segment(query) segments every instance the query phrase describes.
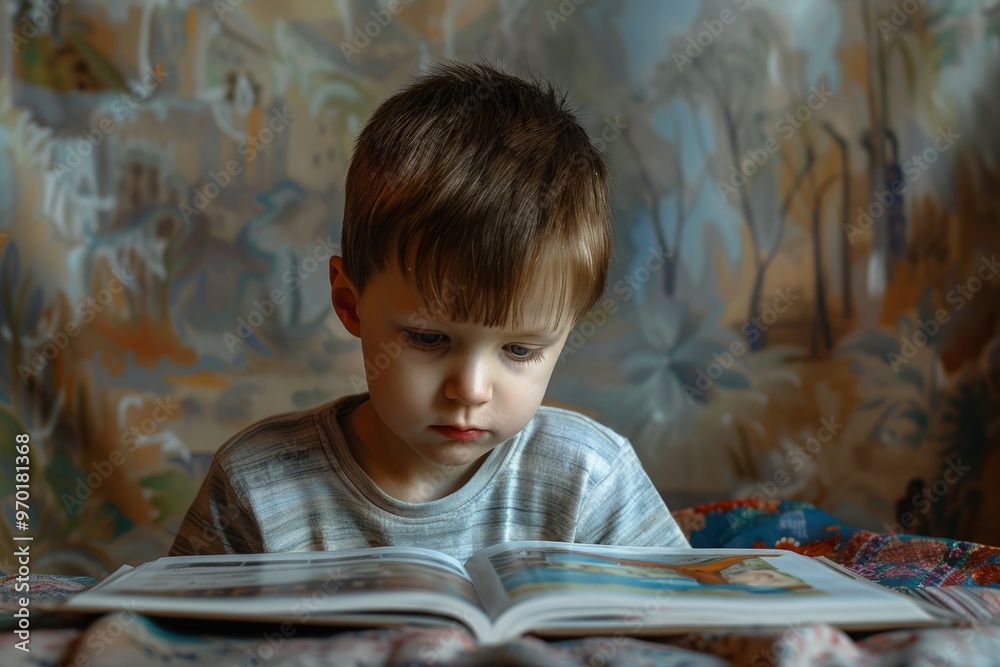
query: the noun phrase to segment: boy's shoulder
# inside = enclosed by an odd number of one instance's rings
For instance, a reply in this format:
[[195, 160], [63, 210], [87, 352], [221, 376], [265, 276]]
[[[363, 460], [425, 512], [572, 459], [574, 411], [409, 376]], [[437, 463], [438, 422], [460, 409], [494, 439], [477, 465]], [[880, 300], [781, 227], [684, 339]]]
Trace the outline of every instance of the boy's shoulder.
[[577, 437], [583, 439], [593, 439], [603, 443], [607, 443], [617, 448], [627, 443], [626, 439], [610, 427], [583, 413], [567, 408], [543, 405], [538, 408], [534, 421], [546, 431], [553, 431]]
[[327, 403], [301, 410], [284, 412], [263, 418], [249, 425], [226, 441], [215, 453], [216, 462], [223, 465], [232, 464], [248, 464], [257, 459], [274, 460], [270, 457], [280, 456], [284, 459], [290, 457], [295, 450], [316, 452], [322, 441], [322, 426], [319, 420], [327, 413], [335, 413], [354, 402], [360, 396], [343, 396]]
[[574, 456], [586, 460], [588, 466], [594, 466], [604, 462], [609, 466], [623, 455], [633, 451], [632, 446], [626, 438], [609, 427], [582, 413], [569, 409], [543, 405], [539, 407], [535, 416], [524, 429], [525, 445], [530, 445], [529, 449], [540, 455], [554, 455], [564, 460]]

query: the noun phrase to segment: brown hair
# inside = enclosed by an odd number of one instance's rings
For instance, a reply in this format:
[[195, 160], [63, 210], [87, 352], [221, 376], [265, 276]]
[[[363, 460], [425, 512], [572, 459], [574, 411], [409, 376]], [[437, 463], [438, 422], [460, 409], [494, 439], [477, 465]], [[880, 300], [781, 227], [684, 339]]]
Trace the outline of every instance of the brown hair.
[[448, 303], [445, 311], [453, 320], [490, 326], [518, 326], [525, 314], [519, 305], [536, 290], [545, 290], [557, 319], [568, 309], [575, 319], [584, 316], [603, 294], [611, 251], [611, 231], [607, 197], [607, 169], [601, 156], [555, 86], [533, 77], [529, 82], [503, 72], [486, 63], [439, 63], [383, 102], [371, 116], [357, 139], [346, 181], [346, 199], [341, 243], [345, 272], [359, 291], [392, 259], [407, 278], [413, 276], [420, 294], [428, 304]]

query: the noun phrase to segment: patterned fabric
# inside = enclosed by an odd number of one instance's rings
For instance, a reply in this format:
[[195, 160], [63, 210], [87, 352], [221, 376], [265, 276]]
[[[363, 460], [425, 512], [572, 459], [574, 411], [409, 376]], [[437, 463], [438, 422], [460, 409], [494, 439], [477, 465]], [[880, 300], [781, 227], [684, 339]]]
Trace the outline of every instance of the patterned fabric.
[[96, 579], [83, 576], [68, 576], [37, 574], [28, 575], [26, 582], [29, 587], [28, 593], [17, 589], [17, 575], [7, 575], [0, 572], [0, 610], [6, 612], [15, 608], [17, 598], [28, 594], [32, 603], [59, 601], [76, 592], [87, 589], [97, 583]]
[[683, 530], [690, 534], [692, 547], [771, 548], [785, 549], [811, 556], [826, 556], [871, 580], [886, 586], [903, 590], [926, 586], [985, 586], [1000, 587], [1000, 548], [947, 539], [876, 533], [844, 526], [838, 519], [805, 502], [741, 499], [704, 505], [679, 511], [674, 514]]
[[913, 594], [923, 599], [978, 622], [988, 622], [993, 619], [1000, 618], [1000, 588], [978, 588], [959, 586], [949, 586], [947, 587], [927, 587], [912, 589]]

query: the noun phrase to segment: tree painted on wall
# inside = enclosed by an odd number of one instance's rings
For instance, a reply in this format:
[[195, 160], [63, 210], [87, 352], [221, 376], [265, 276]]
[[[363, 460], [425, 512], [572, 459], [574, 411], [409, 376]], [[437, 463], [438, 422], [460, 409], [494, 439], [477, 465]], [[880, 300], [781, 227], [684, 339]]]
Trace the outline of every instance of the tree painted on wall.
[[[788, 109], [775, 110], [767, 106], [770, 86], [768, 72], [777, 65], [788, 65], [792, 57], [788, 47], [781, 40], [769, 14], [748, 12], [740, 23], [732, 26], [724, 39], [719, 39], [685, 67], [680, 68], [673, 62], [665, 63], [660, 69], [661, 85], [667, 90], [675, 90], [715, 116], [721, 135], [716, 164], [723, 165], [721, 174], [715, 173], [717, 188], [724, 201], [736, 209], [746, 230], [753, 273], [747, 316], [747, 324], [760, 322], [760, 303], [767, 271], [782, 247], [786, 225], [795, 198], [815, 162], [815, 155], [800, 135], [803, 124], [791, 117]], [[754, 350], [767, 346], [767, 332], [761, 330], [750, 342]], [[782, 133], [785, 142], [778, 142], [771, 130]]]

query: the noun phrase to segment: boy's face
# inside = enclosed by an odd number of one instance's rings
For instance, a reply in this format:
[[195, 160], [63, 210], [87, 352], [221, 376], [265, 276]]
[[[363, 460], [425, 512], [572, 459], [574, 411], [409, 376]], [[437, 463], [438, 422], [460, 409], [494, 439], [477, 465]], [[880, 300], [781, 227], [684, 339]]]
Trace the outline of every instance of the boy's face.
[[[356, 410], [363, 421], [355, 430], [374, 459], [396, 468], [407, 468], [416, 474], [446, 467], [451, 474], [474, 463], [498, 445], [517, 434], [536, 413], [573, 322], [566, 316], [553, 331], [544, 298], [550, 287], [541, 282], [526, 307], [523, 326], [515, 328], [492, 328], [449, 320], [447, 304], [426, 304], [412, 280], [406, 280], [395, 265], [371, 278], [360, 298], [343, 273], [340, 257], [330, 262], [334, 306], [348, 330], [361, 338], [372, 410]], [[454, 286], [443, 294], [456, 294], [463, 286]]]

